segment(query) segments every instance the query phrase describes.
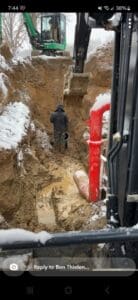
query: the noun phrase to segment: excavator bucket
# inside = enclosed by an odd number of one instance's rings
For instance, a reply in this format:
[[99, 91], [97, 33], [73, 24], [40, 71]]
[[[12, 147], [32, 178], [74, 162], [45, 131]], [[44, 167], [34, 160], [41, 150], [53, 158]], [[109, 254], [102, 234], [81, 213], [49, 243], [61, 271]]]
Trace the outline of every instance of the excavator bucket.
[[88, 85], [90, 76], [90, 73], [76, 73], [70, 72], [65, 75], [64, 88], [64, 101], [67, 102], [72, 100], [70, 99], [75, 97], [79, 98], [81, 100], [83, 97], [87, 92]]

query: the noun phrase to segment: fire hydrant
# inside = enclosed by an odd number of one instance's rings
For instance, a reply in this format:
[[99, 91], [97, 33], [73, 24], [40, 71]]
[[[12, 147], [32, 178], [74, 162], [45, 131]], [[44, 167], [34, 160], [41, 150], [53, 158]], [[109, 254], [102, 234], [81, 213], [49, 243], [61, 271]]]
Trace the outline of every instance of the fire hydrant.
[[89, 146], [89, 201], [93, 201], [94, 202], [99, 200], [100, 194], [100, 174], [101, 158], [101, 154], [102, 134], [102, 120], [104, 112], [110, 110], [110, 100], [108, 96], [107, 99], [102, 100], [99, 98], [94, 104], [90, 111], [90, 119], [89, 119], [87, 124], [89, 124], [90, 130], [90, 138], [87, 142]]

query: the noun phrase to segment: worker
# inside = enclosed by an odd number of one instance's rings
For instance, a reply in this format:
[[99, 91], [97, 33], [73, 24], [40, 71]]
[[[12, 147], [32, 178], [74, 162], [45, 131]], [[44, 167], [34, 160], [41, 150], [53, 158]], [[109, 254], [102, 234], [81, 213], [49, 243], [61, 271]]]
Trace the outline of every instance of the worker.
[[54, 144], [56, 148], [60, 151], [63, 149], [67, 149], [68, 147], [68, 142], [67, 144], [68, 138], [68, 118], [64, 110], [64, 109], [63, 105], [59, 104], [56, 109], [55, 112], [52, 113], [50, 117], [50, 122], [52, 122], [54, 127]]
[[58, 23], [56, 22], [51, 18], [49, 22], [50, 28], [51, 39], [54, 39], [57, 43], [59, 40], [59, 32]]

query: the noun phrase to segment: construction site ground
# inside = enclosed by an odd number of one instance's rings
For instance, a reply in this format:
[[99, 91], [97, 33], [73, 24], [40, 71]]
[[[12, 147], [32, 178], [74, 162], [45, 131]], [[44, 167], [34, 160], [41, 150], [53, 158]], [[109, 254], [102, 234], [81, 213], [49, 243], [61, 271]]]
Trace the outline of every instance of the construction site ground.
[[[80, 102], [78, 98], [73, 97], [68, 101], [63, 102], [67, 114], [69, 119], [69, 135], [68, 148], [64, 153], [60, 153], [52, 146], [53, 132], [53, 128], [50, 122], [50, 115], [55, 109], [57, 104], [62, 103], [63, 99], [64, 80], [64, 76], [72, 62], [71, 58], [67, 57], [51, 58], [40, 56], [33, 57], [31, 61], [29, 59], [23, 62], [13, 63], [9, 57], [6, 57], [6, 50], [1, 53], [6, 58], [6, 62], [10, 69], [0, 69], [0, 72], [6, 75], [5, 85], [8, 91], [6, 97], [0, 90], [1, 116], [3, 113], [4, 109], [9, 103], [20, 102], [24, 103], [30, 110], [31, 124], [26, 134], [18, 146], [18, 149], [0, 149], [0, 228], [22, 228], [36, 232], [43, 230], [51, 232], [97, 229], [106, 227], [106, 217], [105, 219], [106, 207], [104, 201], [99, 201], [95, 203], [89, 202], [80, 195], [73, 179], [73, 174], [78, 170], [84, 170], [88, 173], [88, 147], [83, 137], [85, 131], [87, 126], [86, 121], [89, 117], [89, 110], [98, 95], [109, 91], [111, 83], [112, 55], [112, 45], [109, 44], [90, 59], [85, 68], [87, 72], [92, 72], [87, 94]], [[20, 150], [23, 154], [23, 159], [19, 167], [17, 161], [17, 152]]]

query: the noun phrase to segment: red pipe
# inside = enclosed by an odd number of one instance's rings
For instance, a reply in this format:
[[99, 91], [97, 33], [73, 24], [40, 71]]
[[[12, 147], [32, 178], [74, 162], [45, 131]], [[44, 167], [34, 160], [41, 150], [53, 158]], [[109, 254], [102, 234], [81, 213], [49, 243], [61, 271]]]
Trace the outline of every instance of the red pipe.
[[94, 202], [99, 200], [100, 194], [100, 186], [99, 188], [100, 182], [100, 173], [101, 157], [100, 159], [101, 154], [102, 134], [102, 123], [103, 113], [106, 111], [110, 110], [110, 102], [107, 98], [107, 101], [103, 101], [99, 100], [95, 102], [95, 103], [90, 111], [90, 117], [89, 121], [90, 131], [90, 140], [88, 141], [89, 147], [89, 200]]

